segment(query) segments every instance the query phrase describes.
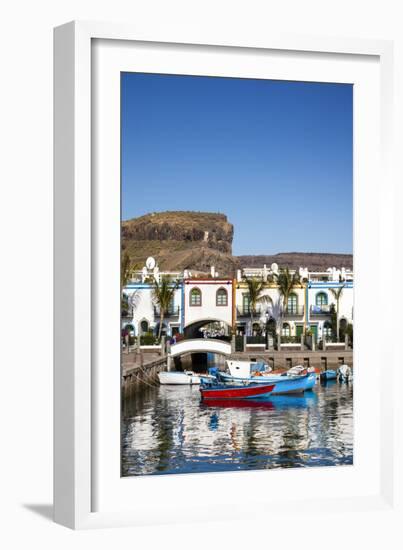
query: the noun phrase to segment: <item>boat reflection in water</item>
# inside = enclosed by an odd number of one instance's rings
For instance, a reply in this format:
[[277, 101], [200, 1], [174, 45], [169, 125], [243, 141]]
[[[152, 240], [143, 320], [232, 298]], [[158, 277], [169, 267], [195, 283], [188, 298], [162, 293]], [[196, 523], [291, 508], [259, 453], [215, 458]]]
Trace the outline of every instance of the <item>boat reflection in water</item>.
[[296, 408], [306, 408], [310, 406], [314, 406], [318, 399], [315, 392], [310, 391], [305, 393], [304, 395], [289, 395], [285, 396], [281, 395], [273, 395], [265, 399], [258, 399], [254, 400], [250, 399], [246, 400], [238, 399], [220, 399], [201, 401], [200, 406], [207, 406], [211, 408], [217, 407], [244, 408], [251, 408], [267, 410], [271, 410], [285, 408], [285, 409]]
[[173, 386], [147, 387], [131, 396], [127, 395], [122, 402], [122, 476], [156, 474], [185, 473], [341, 465], [351, 465], [353, 461], [353, 384], [332, 383], [325, 386], [317, 384], [314, 390], [301, 395], [270, 396], [266, 399], [252, 400], [215, 400], [201, 402], [198, 386]]
[[201, 407], [206, 406], [210, 408], [220, 408], [224, 407], [229, 408], [242, 408], [246, 409], [251, 408], [267, 410], [271, 410], [275, 408], [271, 401], [261, 399], [259, 400], [254, 400], [250, 399], [246, 400], [238, 399], [215, 399], [213, 400], [206, 400], [201, 402], [200, 405]]

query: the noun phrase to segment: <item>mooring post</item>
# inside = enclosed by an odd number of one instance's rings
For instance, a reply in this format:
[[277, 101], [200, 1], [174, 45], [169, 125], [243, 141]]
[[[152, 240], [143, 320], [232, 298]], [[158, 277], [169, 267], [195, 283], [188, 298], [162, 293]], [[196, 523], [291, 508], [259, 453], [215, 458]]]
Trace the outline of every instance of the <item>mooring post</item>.
[[171, 371], [172, 363], [172, 357], [173, 356], [169, 355], [167, 357], [167, 370], [168, 372]]
[[161, 355], [164, 356], [165, 354], [165, 336], [161, 336]]
[[347, 352], [349, 345], [349, 338], [348, 334], [345, 334], [345, 349]]
[[301, 334], [300, 341], [301, 347], [301, 351], [304, 351], [304, 336], [305, 335]]
[[236, 349], [236, 337], [234, 333], [231, 338], [231, 353], [235, 353]]

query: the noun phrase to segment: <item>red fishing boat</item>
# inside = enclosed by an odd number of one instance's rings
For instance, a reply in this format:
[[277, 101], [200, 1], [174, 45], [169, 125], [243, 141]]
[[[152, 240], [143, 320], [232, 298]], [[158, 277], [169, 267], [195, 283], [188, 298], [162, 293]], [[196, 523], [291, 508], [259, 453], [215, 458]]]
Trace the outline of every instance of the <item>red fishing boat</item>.
[[224, 384], [208, 385], [202, 385], [200, 388], [201, 396], [203, 400], [212, 399], [255, 399], [270, 396], [276, 384], [270, 384], [251, 384], [243, 386], [229, 386]]

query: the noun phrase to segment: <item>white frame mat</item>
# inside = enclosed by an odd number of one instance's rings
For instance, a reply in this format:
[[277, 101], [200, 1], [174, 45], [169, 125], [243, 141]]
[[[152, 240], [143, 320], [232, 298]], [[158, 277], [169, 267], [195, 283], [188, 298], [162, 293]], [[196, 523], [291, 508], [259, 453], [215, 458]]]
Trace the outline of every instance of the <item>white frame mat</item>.
[[[206, 33], [202, 36], [155, 36], [127, 25], [75, 22], [55, 28], [54, 54], [55, 118], [55, 314], [54, 481], [55, 521], [72, 528], [157, 524], [194, 521], [264, 518], [268, 514], [300, 514], [302, 507], [319, 514], [340, 511], [372, 512], [394, 511], [396, 468], [394, 445], [397, 390], [391, 381], [397, 366], [397, 348], [371, 339], [371, 306], [365, 298], [368, 294], [378, 303], [383, 319], [398, 319], [387, 291], [393, 283], [393, 270], [381, 269], [394, 255], [398, 245], [394, 232], [394, 219], [397, 212], [393, 163], [393, 51], [391, 42], [304, 36], [254, 36], [252, 31], [241, 37], [224, 30], [219, 39]], [[198, 74], [315, 81], [348, 82], [354, 84], [354, 197], [355, 329], [354, 466], [326, 468], [120, 478], [120, 342], [117, 328], [120, 314], [119, 296], [120, 212], [120, 71]], [[381, 375], [380, 364], [388, 364], [388, 377]], [[211, 504], [212, 491], [220, 513]]]

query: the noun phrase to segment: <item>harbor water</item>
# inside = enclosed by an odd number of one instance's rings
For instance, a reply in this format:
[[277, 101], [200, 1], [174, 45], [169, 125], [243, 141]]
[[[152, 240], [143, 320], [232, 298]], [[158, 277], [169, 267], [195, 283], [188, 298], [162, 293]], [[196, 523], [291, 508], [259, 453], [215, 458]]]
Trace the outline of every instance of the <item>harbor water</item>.
[[161, 474], [172, 474], [262, 469], [351, 465], [353, 461], [353, 388], [351, 384], [343, 384], [333, 381], [323, 385], [317, 382], [314, 390], [298, 396], [274, 396], [263, 401], [200, 402], [199, 386], [146, 386], [132, 395], [124, 397], [122, 407], [122, 476]]

